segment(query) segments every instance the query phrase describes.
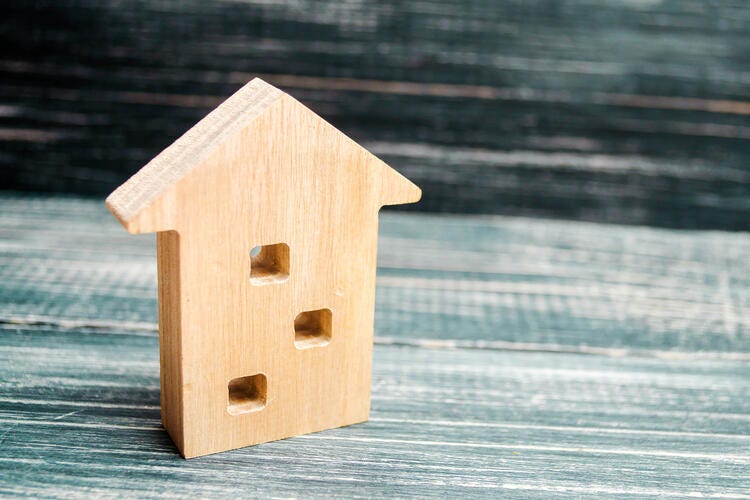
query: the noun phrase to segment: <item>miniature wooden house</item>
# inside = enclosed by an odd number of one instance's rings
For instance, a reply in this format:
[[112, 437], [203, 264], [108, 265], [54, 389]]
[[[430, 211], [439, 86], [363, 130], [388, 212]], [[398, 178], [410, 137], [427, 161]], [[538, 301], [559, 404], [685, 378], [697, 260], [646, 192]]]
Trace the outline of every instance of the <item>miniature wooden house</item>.
[[107, 197], [107, 206], [131, 233], [157, 233], [162, 423], [184, 456], [188, 458], [364, 421], [369, 414], [378, 212], [382, 205], [416, 202], [422, 193], [416, 186], [290, 96], [259, 79], [253, 79]]

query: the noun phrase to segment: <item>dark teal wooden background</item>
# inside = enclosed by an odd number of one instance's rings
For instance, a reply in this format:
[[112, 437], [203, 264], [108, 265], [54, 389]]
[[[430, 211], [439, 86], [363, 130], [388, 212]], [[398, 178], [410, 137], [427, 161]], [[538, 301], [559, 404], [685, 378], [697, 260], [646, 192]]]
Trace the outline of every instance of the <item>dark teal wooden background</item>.
[[668, 227], [743, 230], [750, 228], [750, 36], [750, 4], [729, 0], [529, 0], [525, 1], [453, 0], [355, 2], [325, 1], [77, 1], [48, 2], [6, 1], [0, 7], [0, 188], [105, 194], [193, 124], [211, 108], [257, 74], [284, 88], [424, 187], [424, 200], [409, 210], [533, 215]]

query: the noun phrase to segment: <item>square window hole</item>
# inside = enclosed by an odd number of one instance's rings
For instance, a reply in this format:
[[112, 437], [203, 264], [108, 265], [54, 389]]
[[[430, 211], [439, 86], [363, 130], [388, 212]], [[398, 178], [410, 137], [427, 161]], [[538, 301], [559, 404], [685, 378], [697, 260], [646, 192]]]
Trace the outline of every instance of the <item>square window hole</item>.
[[266, 406], [267, 388], [267, 380], [265, 374], [257, 374], [250, 376], [236, 378], [230, 381], [228, 387], [228, 400], [227, 411], [232, 415], [237, 415], [261, 410]]
[[252, 285], [261, 285], [273, 283], [280, 283], [286, 281], [289, 276], [289, 246], [283, 243], [268, 245], [254, 247], [249, 253], [250, 259], [250, 280]]
[[301, 312], [294, 320], [295, 338], [295, 346], [299, 349], [303, 349], [313, 347], [321, 347], [327, 345], [331, 339], [332, 329], [332, 312], [328, 309], [322, 309], [318, 310]]

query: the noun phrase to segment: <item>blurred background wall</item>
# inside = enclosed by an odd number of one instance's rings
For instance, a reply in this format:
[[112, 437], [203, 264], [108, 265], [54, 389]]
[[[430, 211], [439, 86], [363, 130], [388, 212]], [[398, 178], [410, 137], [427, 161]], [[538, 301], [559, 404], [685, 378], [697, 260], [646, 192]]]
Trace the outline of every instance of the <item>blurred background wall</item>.
[[0, 189], [105, 195], [247, 81], [257, 75], [286, 90], [424, 188], [423, 202], [405, 209], [440, 212], [526, 215], [672, 227], [747, 230], [750, 226], [750, 6], [745, 0], [530, 0], [315, 1], [300, 0], [80, 1], [5, 1], [0, 8]]

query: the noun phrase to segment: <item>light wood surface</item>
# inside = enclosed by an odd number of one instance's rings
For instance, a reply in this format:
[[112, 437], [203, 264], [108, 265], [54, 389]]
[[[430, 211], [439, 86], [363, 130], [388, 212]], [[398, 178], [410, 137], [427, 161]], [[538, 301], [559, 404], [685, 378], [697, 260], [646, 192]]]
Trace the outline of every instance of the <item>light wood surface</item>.
[[[157, 232], [163, 424], [187, 458], [364, 421], [369, 414], [378, 212], [383, 205], [418, 201], [421, 190], [293, 98], [255, 78], [120, 187], [107, 200], [108, 207], [131, 233]], [[258, 254], [251, 257], [251, 248], [261, 247]]]
[[601, 498], [748, 498], [750, 490], [750, 313], [750, 234], [666, 230], [521, 218], [453, 217], [383, 212], [380, 218], [372, 404], [369, 422], [184, 461], [160, 424], [157, 322], [157, 275], [153, 235], [130, 237], [98, 200], [0, 194], [0, 496], [108, 498], [241, 497], [340, 498], [404, 497]]

